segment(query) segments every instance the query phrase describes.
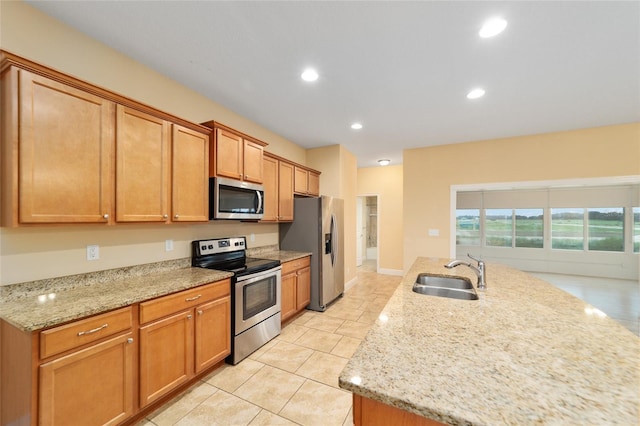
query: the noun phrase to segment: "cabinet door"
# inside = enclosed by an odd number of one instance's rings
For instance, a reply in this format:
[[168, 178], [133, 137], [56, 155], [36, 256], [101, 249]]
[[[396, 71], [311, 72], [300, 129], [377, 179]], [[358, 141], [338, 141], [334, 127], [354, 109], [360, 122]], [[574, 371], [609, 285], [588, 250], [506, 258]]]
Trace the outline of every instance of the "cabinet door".
[[305, 308], [310, 302], [310, 266], [305, 268], [301, 269], [297, 272], [296, 303], [296, 310], [299, 311]]
[[42, 365], [40, 371], [39, 425], [116, 425], [133, 414], [134, 362], [134, 347], [132, 333], [129, 333], [63, 357]]
[[19, 223], [107, 223], [111, 213], [112, 175], [114, 127], [114, 103], [71, 87], [20, 69], [19, 74], [19, 132], [18, 161]]
[[197, 373], [224, 359], [230, 353], [231, 345], [231, 306], [230, 297], [228, 296], [200, 306], [196, 308], [195, 325], [195, 372]]
[[296, 300], [296, 272], [281, 276], [281, 293], [282, 297], [281, 302], [281, 320], [283, 321], [295, 314], [297, 305]]
[[193, 310], [189, 310], [149, 324], [140, 328], [140, 405], [143, 407], [159, 398], [171, 390], [190, 379], [193, 375], [193, 364], [194, 360], [193, 345]]
[[295, 167], [294, 185], [294, 189], [295, 193], [306, 195], [308, 191], [308, 174], [307, 170], [297, 167]]
[[263, 146], [248, 140], [244, 140], [243, 167], [244, 172], [242, 180], [257, 183], [263, 183]]
[[162, 222], [168, 220], [169, 210], [169, 142], [169, 123], [164, 120], [155, 117], [118, 104], [117, 108], [116, 167], [116, 221], [121, 222]]
[[216, 175], [242, 180], [243, 174], [242, 164], [243, 146], [243, 140], [241, 136], [223, 129], [218, 128], [216, 131]]
[[315, 196], [319, 196], [320, 191], [319, 188], [319, 180], [320, 176], [316, 173], [312, 172], [308, 172], [308, 191], [309, 195]]
[[278, 160], [274, 158], [265, 156], [264, 159], [264, 180], [263, 184], [264, 188], [264, 213], [262, 221], [267, 222], [274, 222], [278, 220], [278, 195], [279, 191], [278, 186]]
[[209, 136], [174, 124], [172, 142], [172, 216], [171, 220], [183, 222], [188, 221], [208, 221], [209, 195], [209, 181], [208, 177], [209, 167]]
[[278, 192], [279, 196], [278, 205], [278, 217], [279, 221], [292, 221], [294, 217], [294, 210], [293, 206], [294, 196], [293, 194], [294, 190], [294, 165], [281, 161], [279, 163], [279, 169]]

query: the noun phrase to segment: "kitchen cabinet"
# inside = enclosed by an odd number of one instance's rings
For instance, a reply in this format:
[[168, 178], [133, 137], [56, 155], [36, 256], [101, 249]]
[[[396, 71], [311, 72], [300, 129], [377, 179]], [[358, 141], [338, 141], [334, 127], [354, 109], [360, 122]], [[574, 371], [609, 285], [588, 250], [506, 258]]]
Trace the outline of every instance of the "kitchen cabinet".
[[230, 279], [140, 303], [140, 406], [144, 407], [193, 378], [195, 374], [224, 359], [230, 352], [230, 311]]
[[283, 263], [281, 273], [281, 318], [283, 322], [304, 309], [310, 303], [310, 255], [306, 257]]
[[132, 308], [128, 307], [40, 332], [40, 358], [46, 361], [39, 366], [39, 425], [64, 425], [75, 424], [94, 425], [117, 424], [133, 414], [134, 408], [134, 364], [136, 348], [133, 330]]
[[0, 103], [1, 109], [0, 162], [2, 176], [1, 206], [3, 227], [36, 224], [87, 223], [207, 221], [210, 129], [189, 122], [6, 52], [0, 52], [2, 74]]
[[115, 106], [113, 102], [63, 83], [16, 67], [9, 67], [2, 75], [2, 174], [3, 185], [2, 204], [4, 226], [16, 226], [20, 224], [59, 223], [108, 223], [112, 209], [112, 183]]
[[319, 177], [320, 173], [314, 170], [299, 166], [295, 166], [295, 173], [294, 190], [295, 194], [307, 196], [319, 196]]
[[373, 400], [356, 394], [353, 394], [353, 418], [355, 426], [384, 426], [388, 425], [409, 426], [443, 426], [444, 424], [431, 419], [426, 418]]
[[294, 167], [291, 163], [267, 153], [264, 157], [264, 184], [265, 194], [264, 198], [265, 212], [262, 222], [284, 222], [293, 220], [293, 176]]
[[202, 124], [215, 130], [214, 135], [215, 163], [210, 166], [210, 176], [217, 176], [226, 177], [238, 180], [256, 183], [263, 183], [263, 154], [266, 143], [214, 121], [210, 121]]

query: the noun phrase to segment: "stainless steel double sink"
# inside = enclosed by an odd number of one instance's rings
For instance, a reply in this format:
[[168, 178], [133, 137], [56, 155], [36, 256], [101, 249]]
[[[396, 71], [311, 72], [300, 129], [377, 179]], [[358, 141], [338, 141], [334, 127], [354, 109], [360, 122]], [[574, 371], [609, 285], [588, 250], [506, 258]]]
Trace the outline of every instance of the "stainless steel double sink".
[[465, 278], [459, 277], [448, 277], [422, 273], [417, 276], [412, 290], [417, 293], [427, 295], [466, 300], [478, 300], [478, 296], [471, 281]]

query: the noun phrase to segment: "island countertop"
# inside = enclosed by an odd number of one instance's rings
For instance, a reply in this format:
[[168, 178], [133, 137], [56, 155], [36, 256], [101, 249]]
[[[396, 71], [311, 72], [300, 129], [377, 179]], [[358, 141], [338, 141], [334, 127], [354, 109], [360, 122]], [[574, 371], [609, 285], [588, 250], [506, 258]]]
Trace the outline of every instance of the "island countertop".
[[444, 268], [447, 259], [418, 258], [394, 293], [373, 327], [338, 378], [340, 387], [365, 397], [445, 423], [456, 425], [537, 424], [619, 424], [630, 425], [639, 423], [640, 387], [640, 338], [592, 306], [546, 282], [520, 271], [497, 264], [487, 263], [487, 290], [478, 291], [479, 300], [461, 300], [417, 294], [411, 290], [418, 273], [468, 277], [476, 284], [475, 274], [464, 265], [451, 270]]

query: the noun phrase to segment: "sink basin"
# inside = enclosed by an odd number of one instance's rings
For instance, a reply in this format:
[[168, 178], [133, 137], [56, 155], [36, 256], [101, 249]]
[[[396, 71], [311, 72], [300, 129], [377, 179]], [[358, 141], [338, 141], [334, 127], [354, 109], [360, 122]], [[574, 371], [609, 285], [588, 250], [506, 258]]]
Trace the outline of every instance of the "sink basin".
[[464, 278], [435, 276], [427, 274], [419, 274], [413, 286], [413, 291], [420, 294], [466, 300], [478, 300], [478, 296], [473, 286], [469, 280]]
[[416, 283], [429, 286], [441, 287], [445, 288], [454, 289], [472, 289], [474, 288], [472, 284], [468, 279], [455, 277], [450, 277], [436, 276], [422, 273], [417, 276]]

